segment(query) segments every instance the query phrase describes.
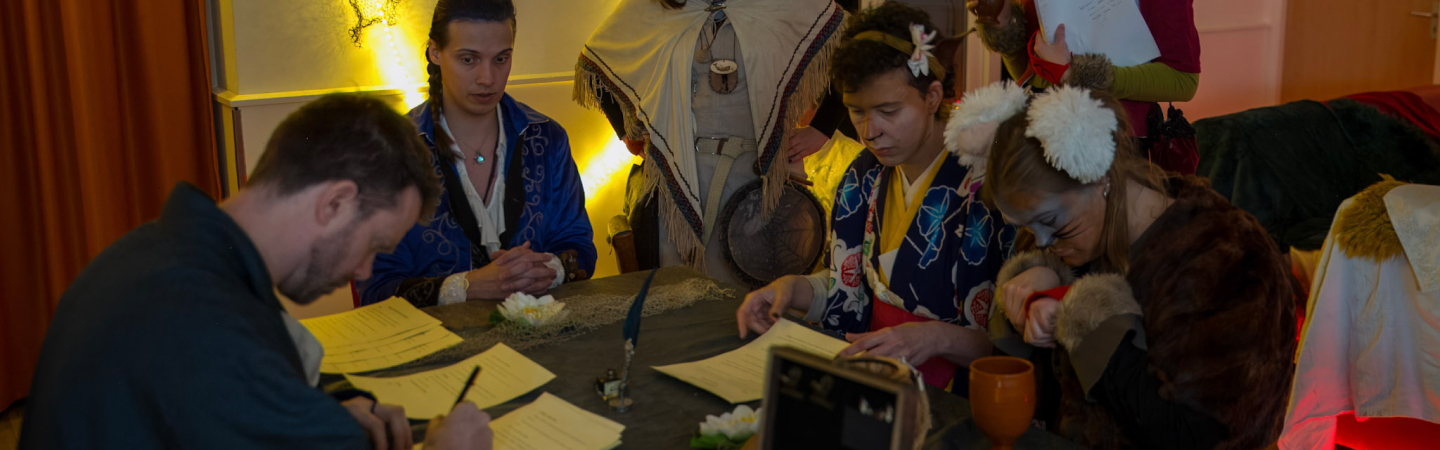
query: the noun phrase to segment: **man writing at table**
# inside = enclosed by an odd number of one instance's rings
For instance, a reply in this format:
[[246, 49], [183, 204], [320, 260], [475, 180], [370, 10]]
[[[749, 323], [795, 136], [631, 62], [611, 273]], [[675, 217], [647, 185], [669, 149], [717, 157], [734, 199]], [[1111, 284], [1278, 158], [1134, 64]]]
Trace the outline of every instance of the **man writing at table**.
[[[379, 405], [363, 395], [335, 399], [316, 388], [319, 360], [315, 338], [284, 311], [275, 290], [303, 305], [355, 279], [367, 279], [375, 254], [391, 251], [413, 224], [430, 214], [439, 196], [438, 182], [430, 167], [428, 152], [411, 123], [379, 99], [335, 93], [305, 105], [278, 126], [247, 186], [219, 206], [192, 184], [178, 183], [159, 217], [124, 236], [95, 258], [62, 295], [42, 350], [21, 434], [20, 449], [128, 448], [218, 448], [397, 449], [412, 447], [409, 424], [400, 406]], [[431, 422], [425, 448], [490, 449], [489, 417], [466, 401]]]

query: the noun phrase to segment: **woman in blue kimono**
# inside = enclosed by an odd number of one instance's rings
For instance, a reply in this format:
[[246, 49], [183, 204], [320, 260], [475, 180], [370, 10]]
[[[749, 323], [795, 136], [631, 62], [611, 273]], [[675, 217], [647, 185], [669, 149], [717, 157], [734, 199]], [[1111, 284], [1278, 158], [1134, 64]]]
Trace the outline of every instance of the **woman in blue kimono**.
[[427, 53], [430, 99], [409, 113], [430, 148], [435, 169], [445, 184], [440, 204], [428, 224], [414, 227], [392, 253], [376, 256], [371, 279], [357, 284], [363, 305], [399, 295], [417, 306], [456, 303], [474, 299], [501, 299], [517, 291], [538, 295], [564, 282], [590, 278], [597, 258], [582, 185], [562, 126], [504, 93], [510, 69], [516, 22], [513, 4], [508, 0], [440, 0], [435, 8]]
[[998, 213], [985, 207], [977, 197], [984, 171], [971, 171], [945, 149], [943, 130], [951, 112], [945, 101], [952, 82], [942, 64], [927, 50], [937, 37], [926, 13], [897, 3], [887, 3], [854, 16], [832, 63], [832, 73], [843, 93], [843, 101], [867, 149], [850, 166], [836, 192], [831, 228], [829, 269], [806, 276], [787, 276], [749, 294], [737, 314], [742, 338], [750, 330], [765, 333], [788, 307], [796, 309], [827, 329], [843, 332], [852, 344], [840, 355], [866, 354], [904, 359], [918, 368], [929, 385], [947, 388], [961, 366], [992, 351], [986, 330], [994, 296], [994, 280], [1014, 238], [1014, 228], [1005, 226]]

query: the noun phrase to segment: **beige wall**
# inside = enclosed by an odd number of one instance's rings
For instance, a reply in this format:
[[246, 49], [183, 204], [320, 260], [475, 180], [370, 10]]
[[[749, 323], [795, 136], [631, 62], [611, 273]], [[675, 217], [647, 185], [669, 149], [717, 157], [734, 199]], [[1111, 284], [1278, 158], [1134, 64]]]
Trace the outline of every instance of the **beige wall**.
[[1279, 103], [1283, 54], [1285, 12], [1286, 0], [1196, 0], [1194, 4], [1196, 26], [1200, 34], [1202, 71], [1197, 96], [1190, 102], [1176, 104], [1192, 122], [1201, 118], [1231, 113], [1257, 107], [1270, 106]]
[[[381, 93], [403, 111], [423, 99], [424, 70], [423, 49], [435, 0], [404, 0], [391, 26], [374, 25], [365, 30], [360, 48], [350, 42], [348, 31], [356, 19], [346, 0], [212, 0], [210, 5], [215, 39], [211, 46], [216, 53], [216, 93], [222, 108], [239, 112], [239, 126], [230, 123], [220, 129], [234, 129], [221, 145], [236, 149], [243, 143], [243, 159], [237, 165], [247, 173], [252, 170], [271, 131], [285, 116], [316, 95], [338, 90], [369, 90], [392, 88]], [[562, 123], [569, 135], [573, 154], [584, 180], [591, 223], [596, 224], [597, 276], [617, 274], [614, 258], [603, 238], [609, 217], [619, 214], [625, 174], [632, 160], [599, 112], [581, 109], [571, 99], [573, 65], [583, 42], [616, 5], [619, 0], [517, 0], [518, 32], [510, 86], [506, 92]], [[296, 317], [311, 317], [350, 309], [352, 296], [347, 287], [308, 306], [286, 305]]]
[[[379, 24], [366, 28], [362, 48], [352, 43], [347, 30], [355, 24], [355, 15], [347, 0], [217, 0], [222, 9], [228, 6], [232, 23], [235, 83], [230, 88], [241, 94], [253, 94], [385, 85], [400, 82], [385, 77], [399, 54], [399, 63], [413, 82], [423, 82], [425, 78], [423, 53], [435, 0], [403, 0], [389, 29]], [[513, 76], [527, 76], [571, 72], [581, 44], [614, 7], [619, 0], [524, 0], [516, 2], [518, 27]], [[361, 0], [360, 4], [381, 3], [373, 0]]]

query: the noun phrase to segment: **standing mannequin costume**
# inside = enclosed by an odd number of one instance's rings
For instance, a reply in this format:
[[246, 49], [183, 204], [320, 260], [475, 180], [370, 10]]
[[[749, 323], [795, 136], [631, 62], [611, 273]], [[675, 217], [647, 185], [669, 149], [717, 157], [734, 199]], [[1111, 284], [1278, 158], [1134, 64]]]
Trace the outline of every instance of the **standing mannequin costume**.
[[703, 269], [723, 280], [736, 281], [719, 251], [716, 218], [734, 192], [754, 180], [763, 180], [762, 218], [770, 219], [789, 176], [785, 140], [807, 108], [824, 96], [830, 82], [825, 69], [838, 41], [846, 13], [830, 0], [768, 0], [688, 1], [679, 9], [666, 9], [652, 0], [624, 0], [588, 40], [577, 63], [575, 100], [586, 107], [599, 108], [613, 101], [623, 117], [626, 140], [643, 143], [644, 167], [627, 189], [627, 208], [633, 224], [644, 207], [656, 208], [658, 228], [642, 234], [647, 225], [635, 223], [640, 240], [658, 240], [657, 256], [649, 262], [663, 266], [683, 264]]

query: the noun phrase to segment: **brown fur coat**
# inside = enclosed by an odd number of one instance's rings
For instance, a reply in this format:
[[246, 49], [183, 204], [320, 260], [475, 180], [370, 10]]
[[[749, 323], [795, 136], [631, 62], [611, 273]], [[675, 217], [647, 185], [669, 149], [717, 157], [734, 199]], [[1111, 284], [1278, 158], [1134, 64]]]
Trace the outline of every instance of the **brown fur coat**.
[[[1151, 371], [1162, 381], [1161, 397], [1207, 415], [1227, 426], [1229, 436], [1218, 445], [1220, 449], [1261, 449], [1276, 441], [1281, 430], [1292, 378], [1296, 336], [1295, 312], [1288, 272], [1276, 247], [1262, 226], [1249, 214], [1233, 206], [1209, 187], [1207, 179], [1190, 176], [1169, 179], [1169, 195], [1176, 200], [1131, 248], [1131, 266], [1125, 278], [1142, 313]], [[1082, 444], [1100, 450], [1132, 446], [1109, 413], [1098, 404], [1086, 402], [1065, 352], [1056, 352], [1062, 393], [1060, 432]], [[1076, 283], [1066, 301], [1069, 309], [1071, 296], [1086, 295], [1080, 286], [1090, 275]]]

